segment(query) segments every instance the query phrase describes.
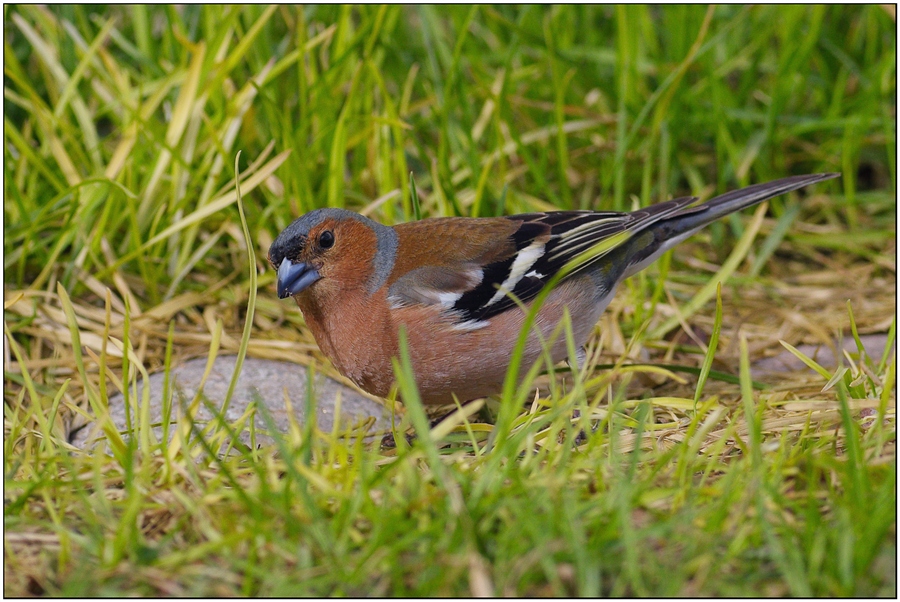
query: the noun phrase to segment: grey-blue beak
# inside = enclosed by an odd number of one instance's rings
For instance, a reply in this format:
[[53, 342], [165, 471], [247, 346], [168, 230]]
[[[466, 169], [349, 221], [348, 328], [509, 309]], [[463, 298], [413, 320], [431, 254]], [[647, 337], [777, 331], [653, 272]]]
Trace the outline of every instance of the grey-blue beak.
[[312, 265], [307, 263], [292, 263], [289, 259], [284, 258], [279, 267], [277, 273], [277, 293], [279, 298], [283, 299], [295, 295], [299, 293], [319, 279], [320, 275]]

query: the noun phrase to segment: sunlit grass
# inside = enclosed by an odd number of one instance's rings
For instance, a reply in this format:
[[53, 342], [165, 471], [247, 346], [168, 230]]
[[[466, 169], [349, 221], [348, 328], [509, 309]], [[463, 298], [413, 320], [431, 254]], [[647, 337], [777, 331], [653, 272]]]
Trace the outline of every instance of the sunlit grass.
[[[896, 555], [895, 166], [895, 16], [880, 6], [360, 6], [4, 6], [4, 459], [5, 593], [85, 596], [544, 595], [894, 596]], [[356, 438], [298, 423], [267, 447], [250, 449], [237, 439], [252, 417], [227, 421], [219, 399], [210, 424], [193, 423], [201, 397], [167, 410], [177, 435], [158, 440], [137, 381], [186, 359], [230, 353], [285, 360], [331, 374], [295, 307], [276, 300], [265, 251], [278, 232], [299, 214], [324, 205], [349, 207], [387, 223], [440, 215], [489, 215], [560, 208], [628, 209], [685, 193], [703, 196], [779, 176], [841, 170], [842, 178], [769, 203], [768, 210], [724, 219], [622, 286], [588, 345], [584, 370], [532, 366], [525, 387], [515, 387], [432, 428], [417, 398], [407, 358], [397, 358], [398, 382], [407, 408], [398, 410], [396, 429], [418, 434], [387, 452]], [[752, 370], [753, 361], [790, 349], [809, 369], [762, 378]], [[851, 336], [858, 349], [827, 366], [797, 349], [804, 344], [829, 342]], [[105, 439], [110, 452], [83, 452], [68, 442], [73, 427], [86, 423]], [[130, 431], [119, 434], [107, 411], [108, 398], [125, 392]], [[860, 336], [887, 332], [884, 353], [870, 358]], [[290, 399], [312, 416], [316, 397]], [[254, 409], [273, 430], [263, 403]], [[241, 206], [235, 180], [238, 151]]]

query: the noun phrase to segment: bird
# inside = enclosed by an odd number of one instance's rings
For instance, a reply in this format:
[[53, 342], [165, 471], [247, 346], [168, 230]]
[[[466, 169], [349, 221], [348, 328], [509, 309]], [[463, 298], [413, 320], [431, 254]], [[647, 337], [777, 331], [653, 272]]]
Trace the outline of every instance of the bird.
[[317, 208], [297, 218], [279, 234], [269, 248], [268, 259], [275, 272], [278, 298], [293, 297], [321, 351], [343, 375], [370, 394], [387, 398], [395, 381], [391, 358], [399, 358], [399, 331], [404, 327], [414, 376], [423, 405], [441, 405], [487, 397], [501, 391], [525, 315], [544, 288], [553, 285], [543, 297], [526, 343], [518, 379], [541, 357], [545, 345], [554, 363], [566, 359], [577, 363], [581, 358], [569, 358], [566, 338], [557, 327], [567, 309], [578, 356], [620, 283], [714, 220], [763, 201], [841, 175], [833, 172], [789, 177], [734, 190], [697, 205], [697, 197], [674, 198], [631, 212], [572, 210], [489, 217], [436, 217], [387, 226], [347, 209]]

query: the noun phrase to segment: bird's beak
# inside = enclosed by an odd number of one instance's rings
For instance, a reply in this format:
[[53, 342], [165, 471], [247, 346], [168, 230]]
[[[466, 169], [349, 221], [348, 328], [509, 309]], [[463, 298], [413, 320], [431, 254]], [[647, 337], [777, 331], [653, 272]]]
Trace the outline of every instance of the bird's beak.
[[315, 268], [311, 264], [305, 263], [294, 263], [284, 257], [279, 267], [277, 273], [277, 293], [279, 298], [283, 299], [298, 294], [316, 281], [321, 277]]

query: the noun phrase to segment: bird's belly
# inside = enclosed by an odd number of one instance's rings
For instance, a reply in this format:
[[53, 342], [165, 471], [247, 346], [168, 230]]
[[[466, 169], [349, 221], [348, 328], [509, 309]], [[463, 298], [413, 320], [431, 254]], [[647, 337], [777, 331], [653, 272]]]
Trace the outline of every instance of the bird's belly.
[[[526, 314], [523, 309], [516, 307], [491, 318], [486, 326], [476, 330], [453, 329], [451, 319], [437, 310], [428, 312], [419, 307], [405, 315], [398, 316], [407, 326], [413, 368], [423, 404], [453, 403], [453, 394], [461, 402], [500, 393]], [[527, 340], [519, 370], [519, 380], [541, 356], [544, 348], [548, 349], [553, 363], [560, 361], [568, 356], [565, 330], [559, 326], [567, 307], [571, 320], [573, 337], [576, 349], [585, 343], [606, 304], [598, 304], [588, 287], [594, 286], [588, 281], [577, 279], [563, 284], [549, 295], [538, 313], [534, 324], [540, 332], [540, 338], [533, 327]]]

